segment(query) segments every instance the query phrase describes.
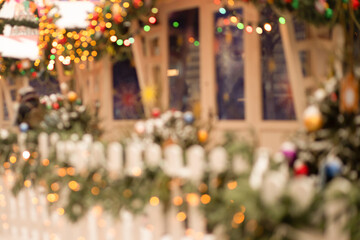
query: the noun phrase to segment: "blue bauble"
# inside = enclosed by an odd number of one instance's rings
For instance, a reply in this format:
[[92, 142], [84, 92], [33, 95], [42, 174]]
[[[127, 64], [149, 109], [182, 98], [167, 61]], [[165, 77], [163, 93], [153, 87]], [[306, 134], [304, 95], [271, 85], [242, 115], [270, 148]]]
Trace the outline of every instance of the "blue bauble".
[[184, 120], [187, 124], [192, 124], [194, 121], [194, 116], [192, 112], [185, 112], [183, 116]]
[[340, 162], [334, 161], [326, 163], [325, 168], [325, 172], [327, 179], [331, 179], [339, 175], [340, 175], [342, 167]]
[[22, 122], [19, 126], [21, 132], [25, 132], [24, 133], [28, 131], [29, 129], [29, 125], [27, 123], [23, 122]]

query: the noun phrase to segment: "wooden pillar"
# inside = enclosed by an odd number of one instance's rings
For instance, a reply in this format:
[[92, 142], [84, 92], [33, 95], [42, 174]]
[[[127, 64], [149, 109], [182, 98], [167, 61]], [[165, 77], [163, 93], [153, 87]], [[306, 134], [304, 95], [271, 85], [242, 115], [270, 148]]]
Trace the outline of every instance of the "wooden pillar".
[[291, 16], [286, 16], [286, 24], [279, 24], [280, 32], [282, 39], [284, 50], [287, 66], [287, 70], [291, 86], [291, 88], [295, 109], [296, 117], [298, 120], [301, 119], [306, 106], [306, 94], [304, 85], [304, 81], [299, 54], [299, 53], [296, 47], [296, 42], [294, 28]]

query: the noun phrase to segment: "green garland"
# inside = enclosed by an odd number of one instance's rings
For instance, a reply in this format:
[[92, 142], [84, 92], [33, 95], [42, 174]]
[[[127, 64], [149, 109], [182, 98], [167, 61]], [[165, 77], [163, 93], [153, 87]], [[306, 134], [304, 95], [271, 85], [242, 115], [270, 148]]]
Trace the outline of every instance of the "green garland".
[[31, 61], [27, 59], [23, 59], [23, 60], [5, 57], [0, 57], [0, 75], [7, 77], [19, 77], [26, 76], [32, 79], [37, 77], [40, 70], [39, 64], [35, 61]]
[[237, 0], [235, 1], [243, 2], [252, 3], [261, 8], [265, 7], [269, 7], [290, 12], [295, 16], [304, 21], [316, 25], [333, 24], [337, 22], [341, 22], [344, 16], [348, 18], [348, 20], [357, 21], [360, 19], [360, 5], [358, 0], [291, 0], [270, 0], [266, 1], [258, 0]]

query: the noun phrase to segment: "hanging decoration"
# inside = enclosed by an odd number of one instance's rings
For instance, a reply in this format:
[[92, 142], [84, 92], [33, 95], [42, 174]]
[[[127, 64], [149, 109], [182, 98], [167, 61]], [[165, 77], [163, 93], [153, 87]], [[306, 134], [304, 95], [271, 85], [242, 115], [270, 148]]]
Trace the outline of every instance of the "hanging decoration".
[[40, 70], [39, 66], [40, 60], [32, 61], [28, 59], [19, 60], [19, 59], [10, 58], [2, 57], [0, 55], [0, 75], [5, 76], [15, 77], [20, 76], [26, 76], [30, 78], [30, 79], [35, 78], [38, 76]]
[[342, 112], [351, 113], [355, 113], [358, 111], [359, 93], [358, 83], [355, 79], [353, 74], [348, 74], [342, 82], [341, 80], [340, 99], [340, 108]]
[[133, 44], [135, 40], [134, 36], [141, 31], [132, 25], [138, 24], [141, 26], [145, 25], [143, 30], [148, 31], [151, 25], [156, 23], [156, 14], [158, 10], [154, 8], [155, 0], [148, 0], [144, 1], [106, 1], [95, 6], [94, 12], [88, 15], [89, 25], [86, 29], [59, 29], [56, 25], [56, 20], [61, 17], [56, 10], [56, 6], [49, 6], [44, 11], [45, 15], [40, 18], [40, 28], [39, 47], [41, 56], [46, 59], [44, 60], [48, 70], [52, 71], [55, 67], [55, 61], [59, 60], [66, 68], [71, 68], [71, 65], [80, 63], [80, 68], [85, 68], [85, 62], [97, 59], [106, 53], [117, 60], [131, 58], [131, 50], [129, 47]]

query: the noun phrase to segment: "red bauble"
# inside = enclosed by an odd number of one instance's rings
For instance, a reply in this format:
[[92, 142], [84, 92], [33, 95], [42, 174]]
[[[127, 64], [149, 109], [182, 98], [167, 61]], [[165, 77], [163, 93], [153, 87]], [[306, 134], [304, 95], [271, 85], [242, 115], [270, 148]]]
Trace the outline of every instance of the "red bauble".
[[113, 17], [114, 22], [118, 24], [118, 23], [122, 22], [123, 19], [121, 15], [119, 14], [115, 14]]
[[309, 169], [307, 165], [306, 164], [302, 164], [302, 165], [295, 167], [294, 172], [294, 173], [296, 176], [307, 175], [309, 174]]
[[99, 15], [96, 11], [94, 14], [93, 12], [93, 16], [92, 20], [96, 20], [97, 21], [99, 17]]
[[152, 116], [155, 118], [159, 117], [161, 114], [161, 112], [159, 108], [154, 108], [152, 111]]
[[57, 42], [60, 44], [65, 44], [67, 42], [67, 38], [65, 37], [64, 37], [60, 39], [59, 38]]
[[37, 73], [35, 72], [34, 71], [31, 75], [31, 77], [36, 78], [37, 77]]
[[22, 69], [22, 65], [23, 64], [20, 63], [16, 64], [16, 65], [18, 69]]
[[360, 4], [359, 0], [352, 0], [353, 9], [355, 10], [359, 10], [358, 9], [360, 5]]
[[56, 102], [52, 104], [53, 109], [57, 110], [57, 108], [58, 110], [60, 106], [58, 102]]

